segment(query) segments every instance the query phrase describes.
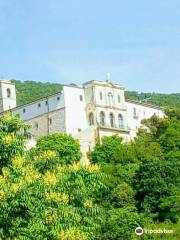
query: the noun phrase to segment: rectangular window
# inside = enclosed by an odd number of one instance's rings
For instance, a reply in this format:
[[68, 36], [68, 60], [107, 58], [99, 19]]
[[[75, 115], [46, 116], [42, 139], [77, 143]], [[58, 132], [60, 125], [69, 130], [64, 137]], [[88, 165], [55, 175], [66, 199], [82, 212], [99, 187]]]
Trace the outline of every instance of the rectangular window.
[[38, 107], [41, 107], [41, 105], [42, 104], [38, 103]]
[[52, 122], [52, 118], [49, 118], [49, 123], [51, 126]]
[[39, 127], [38, 122], [35, 122], [35, 129], [38, 129]]
[[23, 113], [27, 112], [26, 111], [25, 107], [23, 110]]
[[84, 96], [80, 95], [80, 101], [83, 101], [83, 97]]

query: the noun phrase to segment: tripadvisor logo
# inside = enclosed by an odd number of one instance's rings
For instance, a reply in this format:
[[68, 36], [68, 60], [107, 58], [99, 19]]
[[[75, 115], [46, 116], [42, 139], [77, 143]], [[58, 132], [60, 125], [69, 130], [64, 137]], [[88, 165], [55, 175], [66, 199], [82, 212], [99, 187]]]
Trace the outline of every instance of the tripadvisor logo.
[[141, 227], [137, 227], [135, 230], [136, 235], [140, 235], [139, 236], [143, 234], [143, 229]]

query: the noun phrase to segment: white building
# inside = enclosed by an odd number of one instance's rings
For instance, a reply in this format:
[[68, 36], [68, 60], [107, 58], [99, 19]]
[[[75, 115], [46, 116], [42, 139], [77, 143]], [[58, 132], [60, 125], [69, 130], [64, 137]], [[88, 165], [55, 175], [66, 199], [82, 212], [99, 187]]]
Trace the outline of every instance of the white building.
[[13, 114], [19, 114], [23, 121], [32, 125], [31, 133], [32, 133], [35, 139], [54, 132], [63, 132], [71, 135], [80, 140], [82, 151], [85, 157], [87, 152], [93, 147], [97, 140], [101, 140], [102, 136], [109, 136], [117, 133], [120, 136], [126, 141], [133, 139], [136, 135], [137, 129], [141, 127], [141, 119], [149, 118], [154, 114], [160, 117], [164, 116], [163, 109], [157, 106], [135, 101], [125, 99], [123, 85], [117, 84], [110, 81], [99, 81], [93, 80], [85, 83], [81, 86], [71, 85], [65, 85], [60, 93], [45, 97], [34, 102], [21, 106], [16, 107], [16, 100], [15, 85], [9, 81], [1, 80], [0, 83], [0, 111], [2, 115], [5, 111], [11, 109]]

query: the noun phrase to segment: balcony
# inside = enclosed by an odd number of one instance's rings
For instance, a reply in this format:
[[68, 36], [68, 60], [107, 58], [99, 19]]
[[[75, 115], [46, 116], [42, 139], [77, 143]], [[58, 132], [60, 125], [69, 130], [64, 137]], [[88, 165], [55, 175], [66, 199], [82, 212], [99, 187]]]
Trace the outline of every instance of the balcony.
[[109, 124], [104, 124], [106, 125], [99, 124], [99, 128], [103, 130], [109, 131], [124, 132], [129, 132], [130, 130], [130, 128], [128, 126], [115, 124], [112, 126]]

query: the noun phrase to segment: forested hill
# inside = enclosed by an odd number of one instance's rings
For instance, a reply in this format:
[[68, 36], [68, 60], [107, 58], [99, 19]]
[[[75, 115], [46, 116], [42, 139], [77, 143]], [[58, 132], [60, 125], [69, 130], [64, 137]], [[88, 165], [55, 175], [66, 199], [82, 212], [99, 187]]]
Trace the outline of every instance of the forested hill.
[[61, 90], [62, 89], [62, 85], [61, 84], [51, 83], [45, 83], [32, 81], [28, 81], [12, 80], [12, 82], [15, 82], [16, 86], [17, 104], [18, 106], [21, 105], [31, 102], [44, 97], [55, 93]]
[[147, 103], [155, 104], [156, 105], [166, 107], [176, 107], [180, 108], [180, 93], [163, 94], [161, 93], [140, 93], [133, 91], [126, 91], [125, 96], [129, 99], [141, 101]]
[[[26, 81], [12, 80], [14, 81], [16, 85], [17, 97], [17, 103], [18, 105], [22, 105], [31, 102], [35, 100], [52, 94], [57, 92], [62, 89], [62, 85], [61, 84], [53, 83], [46, 83], [31, 81]], [[180, 93], [167, 94], [151, 93], [140, 93], [133, 91], [126, 91], [126, 98], [128, 98], [134, 100], [138, 100], [143, 102], [150, 103], [160, 106], [162, 106], [167, 107], [165, 106], [174, 107], [180, 107]]]

